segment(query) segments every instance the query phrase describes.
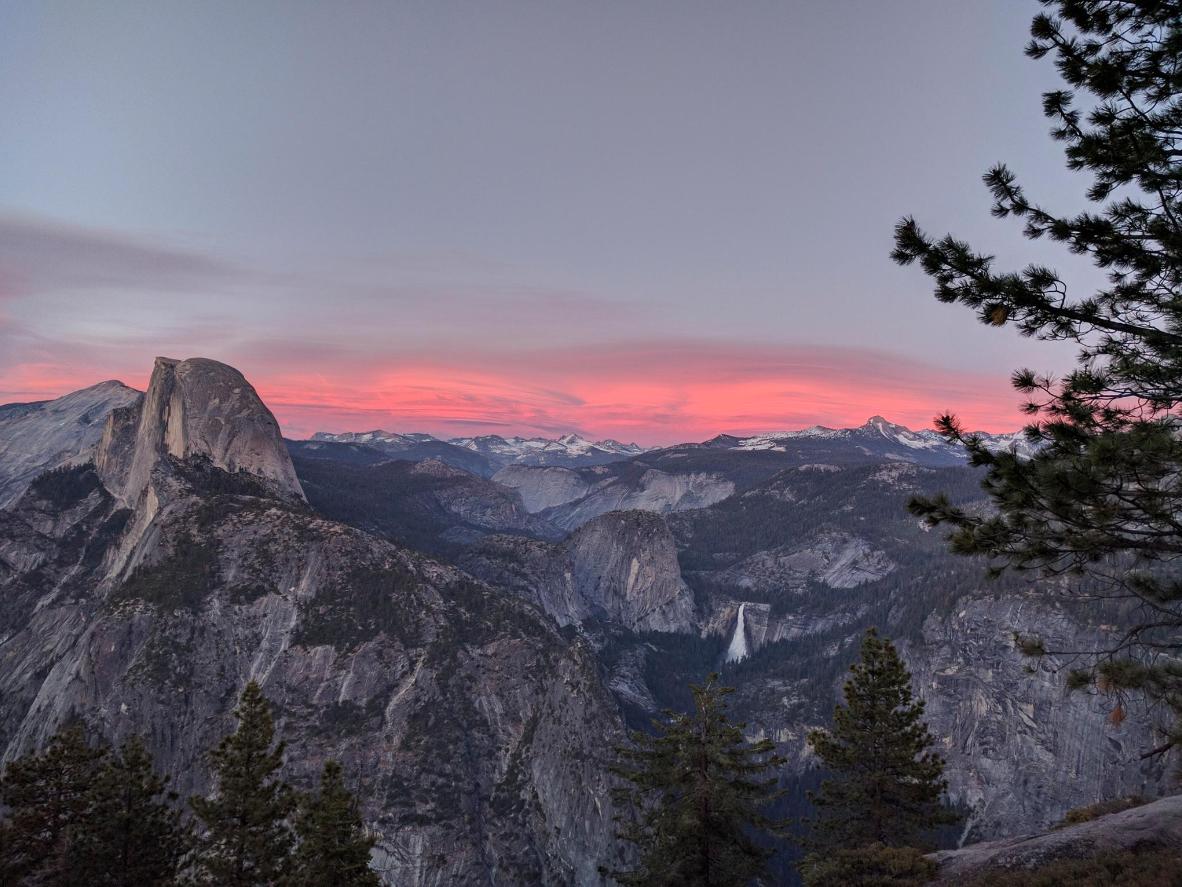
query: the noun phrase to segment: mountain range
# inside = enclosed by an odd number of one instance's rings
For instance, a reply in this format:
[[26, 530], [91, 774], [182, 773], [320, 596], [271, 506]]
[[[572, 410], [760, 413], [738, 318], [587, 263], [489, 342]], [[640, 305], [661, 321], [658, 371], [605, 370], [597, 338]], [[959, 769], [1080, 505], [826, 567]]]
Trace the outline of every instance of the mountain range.
[[[982, 564], [948, 555], [944, 540], [908, 515], [907, 499], [942, 491], [966, 507], [987, 508], [978, 471], [940, 437], [873, 418], [863, 426], [716, 439], [653, 449], [567, 436], [554, 440], [490, 437], [442, 441], [427, 435], [372, 432], [285, 442], [274, 417], [242, 374], [216, 361], [159, 359], [143, 394], [109, 381], [48, 403], [0, 406], [0, 754], [9, 761], [75, 719], [117, 741], [138, 732], [184, 794], [209, 788], [204, 749], [229, 728], [234, 697], [248, 679], [258, 680], [275, 707], [292, 782], [306, 786], [328, 756], [339, 759], [359, 788], [366, 821], [379, 838], [373, 863], [389, 885], [602, 884], [599, 868], [627, 857], [614, 836], [611, 749], [662, 709], [687, 705], [686, 685], [715, 669], [736, 689], [731, 706], [750, 734], [771, 737], [785, 755], [783, 815], [794, 815], [817, 776], [804, 736], [827, 721], [862, 632], [872, 624], [897, 640], [946, 761], [950, 795], [967, 815], [959, 843], [1047, 827], [1071, 807], [1125, 794], [1163, 794], [1171, 783], [1168, 764], [1140, 754], [1154, 745], [1154, 715], [1130, 705], [1127, 719], [1114, 723], [1101, 696], [1062, 693], [1062, 657], [1024, 658], [1014, 635], [1037, 630], [1054, 649], [1094, 649], [1114, 631], [1106, 604], [1079, 609], [1019, 576], [986, 582]], [[989, 445], [1026, 447], [1018, 435], [994, 435]], [[776, 862], [784, 884], [793, 877], [787, 855]]]
[[556, 438], [530, 437], [489, 435], [454, 438], [444, 441], [424, 433], [403, 434], [376, 430], [375, 431], [338, 433], [316, 432], [310, 441], [368, 445], [388, 453], [416, 459], [431, 455], [451, 455], [451, 459], [463, 459], [444, 448], [455, 448], [481, 457], [493, 471], [511, 464], [538, 465], [595, 465], [626, 458], [645, 452], [645, 448], [608, 439], [593, 442], [571, 432]]
[[[554, 438], [487, 435], [453, 438], [444, 441], [424, 433], [397, 433], [377, 430], [367, 432], [315, 432], [311, 441], [363, 444], [391, 453], [413, 454], [421, 458], [427, 453], [422, 448], [443, 443], [480, 454], [498, 468], [513, 464], [530, 466], [553, 465], [568, 467], [588, 466], [623, 460], [664, 447], [648, 447], [607, 439], [592, 442], [573, 432]], [[722, 434], [705, 442], [701, 446], [742, 450], [784, 450], [794, 441], [805, 439], [842, 440], [852, 443], [894, 448], [893, 456], [906, 460], [917, 451], [939, 458], [961, 460], [965, 459], [963, 448], [949, 443], [933, 430], [914, 431], [875, 415], [856, 428], [834, 429], [819, 425], [796, 431], [772, 432], [744, 437]], [[1033, 449], [1021, 432], [998, 434], [975, 432], [992, 449], [1014, 449], [1022, 455], [1028, 455]]]

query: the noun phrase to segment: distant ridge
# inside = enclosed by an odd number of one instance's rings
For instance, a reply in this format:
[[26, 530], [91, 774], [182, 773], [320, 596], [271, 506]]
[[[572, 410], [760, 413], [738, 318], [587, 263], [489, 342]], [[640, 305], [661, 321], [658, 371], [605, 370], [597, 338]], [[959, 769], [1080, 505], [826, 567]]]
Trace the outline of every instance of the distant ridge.
[[[817, 424], [800, 430], [768, 432], [746, 436], [723, 433], [698, 444], [685, 443], [664, 447], [649, 447], [607, 439], [593, 441], [572, 432], [555, 438], [488, 435], [442, 439], [423, 433], [398, 433], [380, 430], [338, 433], [318, 432], [310, 439], [319, 442], [356, 443], [381, 446], [386, 449], [410, 449], [426, 443], [448, 444], [480, 454], [500, 468], [510, 464], [531, 465], [583, 466], [613, 462], [660, 450], [691, 446], [748, 451], [782, 451], [789, 442], [807, 439], [887, 442], [914, 451], [926, 451], [964, 458], [963, 448], [949, 443], [937, 432], [928, 429], [916, 431], [875, 414], [859, 427], [833, 428]], [[1027, 458], [1035, 450], [1020, 431], [1004, 433], [974, 432], [993, 450], [1012, 449]]]
[[496, 469], [512, 464], [529, 465], [590, 466], [629, 458], [653, 449], [609, 439], [591, 441], [575, 433], [569, 433], [556, 438], [489, 435], [455, 438], [444, 440], [422, 433], [403, 433], [376, 431], [335, 433], [316, 432], [310, 440], [319, 443], [358, 443], [377, 447], [392, 453], [404, 453], [430, 445], [455, 447], [482, 456]]
[[[772, 432], [741, 438], [721, 435], [712, 441], [731, 440], [736, 441], [730, 448], [746, 450], [783, 450], [785, 442], [799, 439], [860, 440], [883, 440], [914, 450], [943, 451], [963, 453], [963, 448], [950, 443], [934, 430], [915, 431], [877, 415], [868, 419], [863, 425], [851, 428], [835, 429], [817, 425], [796, 431]], [[984, 432], [973, 432], [992, 450], [1014, 449], [1020, 455], [1029, 457], [1035, 450], [1021, 431], [996, 434]], [[710, 442], [714, 447], [721, 444]]]

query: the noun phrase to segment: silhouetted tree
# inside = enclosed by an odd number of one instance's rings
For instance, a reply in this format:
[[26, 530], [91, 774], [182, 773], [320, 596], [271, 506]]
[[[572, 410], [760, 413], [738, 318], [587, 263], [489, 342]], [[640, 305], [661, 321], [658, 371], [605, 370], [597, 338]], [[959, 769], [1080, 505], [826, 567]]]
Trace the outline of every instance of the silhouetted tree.
[[[949, 523], [953, 551], [992, 558], [994, 571], [1010, 568], [1081, 576], [1107, 585], [1102, 594], [1128, 598], [1124, 632], [1103, 650], [1077, 651], [1086, 666], [1072, 674], [1072, 686], [1095, 685], [1118, 696], [1136, 690], [1174, 710], [1174, 727], [1154, 754], [1163, 753], [1182, 740], [1182, 583], [1170, 565], [1182, 552], [1182, 438], [1179, 434], [1182, 359], [1182, 0], [1041, 0], [1051, 11], [1034, 18], [1027, 55], [1038, 60], [1051, 53], [1067, 87], [1044, 94], [1044, 112], [1053, 122], [1052, 136], [1064, 144], [1068, 168], [1092, 175], [1087, 197], [1096, 209], [1063, 216], [1030, 200], [1008, 167], [997, 165], [984, 178], [994, 197], [994, 216], [1022, 218], [1028, 239], [1047, 237], [1105, 270], [1108, 282], [1094, 292], [1079, 294], [1052, 268], [1035, 264], [1019, 272], [996, 272], [991, 257], [950, 236], [933, 240], [909, 217], [898, 223], [893, 258], [903, 265], [917, 261], [934, 281], [937, 299], [971, 306], [986, 325], [1014, 324], [1024, 335], [1079, 344], [1077, 369], [1058, 380], [1024, 369], [1014, 373], [1014, 386], [1026, 396], [1027, 436], [1042, 447], [1031, 460], [989, 451], [950, 414], [937, 421], [946, 438], [966, 444], [973, 463], [988, 469], [984, 486], [998, 510], [988, 516], [954, 507], [943, 497], [914, 501], [913, 510], [933, 523]], [[1029, 653], [1066, 652], [1045, 649], [1036, 639], [1026, 639]], [[1123, 717], [1121, 697], [1113, 717]]]
[[195, 797], [189, 801], [205, 832], [197, 838], [194, 875], [199, 883], [231, 887], [255, 887], [280, 883], [290, 873], [293, 837], [288, 818], [296, 806], [296, 794], [277, 774], [283, 762], [285, 743], [273, 744], [274, 730], [269, 705], [256, 681], [249, 682], [234, 713], [239, 723], [235, 732], [224, 738], [210, 756], [217, 783], [214, 793], [205, 798]]
[[835, 869], [835, 851], [843, 851], [849, 865], [868, 865], [859, 855], [883, 859], [881, 848], [922, 847], [933, 828], [957, 819], [941, 802], [947, 785], [943, 779], [944, 761], [932, 750], [933, 740], [923, 719], [924, 703], [913, 698], [910, 675], [891, 642], [869, 629], [862, 640], [860, 660], [851, 666], [850, 676], [844, 686], [845, 703], [835, 707], [833, 729], [811, 731], [807, 740], [830, 775], [811, 798], [816, 810], [807, 841], [810, 852], [800, 867], [809, 883], [838, 883], [820, 879], [818, 868]]
[[667, 711], [663, 720], [654, 722], [655, 734], [633, 732], [632, 746], [618, 750], [622, 762], [612, 771], [632, 785], [616, 792], [616, 798], [627, 811], [619, 819], [622, 838], [638, 847], [639, 863], [633, 870], [608, 872], [620, 883], [630, 885], [697, 887], [738, 887], [765, 873], [772, 852], [758, 840], [780, 832], [786, 824], [770, 818], [764, 811], [780, 796], [773, 773], [783, 763], [770, 740], [746, 741], [742, 724], [732, 724], [727, 717], [725, 698], [734, 690], [718, 685], [718, 675], [711, 675], [705, 685], [691, 685], [695, 710], [685, 714]]
[[295, 855], [293, 887], [319, 887], [330, 884], [336, 887], [380, 887], [380, 878], [370, 867], [370, 851], [377, 840], [367, 834], [361, 819], [356, 798], [345, 788], [341, 764], [331, 760], [324, 765], [318, 792], [302, 799], [296, 825], [300, 843]]
[[76, 838], [86, 816], [91, 783], [108, 753], [107, 746], [89, 744], [82, 725], [72, 725], [53, 737], [44, 753], [27, 755], [9, 763], [0, 782], [0, 804], [8, 808], [8, 817], [0, 827], [0, 883], [30, 885], [70, 885], [85, 883], [73, 868]]
[[180, 861], [186, 848], [186, 831], [180, 823], [180, 812], [175, 806], [177, 795], [166, 790], [168, 779], [154, 773], [150, 756], [139, 737], [126, 742], [119, 751], [106, 757], [86, 792], [87, 808], [73, 845], [71, 866], [80, 884], [108, 887], [162, 887], [175, 881]]

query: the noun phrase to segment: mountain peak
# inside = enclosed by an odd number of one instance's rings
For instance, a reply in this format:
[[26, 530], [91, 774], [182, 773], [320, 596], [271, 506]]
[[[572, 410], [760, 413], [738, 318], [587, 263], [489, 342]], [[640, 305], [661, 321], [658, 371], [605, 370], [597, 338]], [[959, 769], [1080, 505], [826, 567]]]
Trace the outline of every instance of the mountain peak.
[[267, 479], [279, 493], [303, 499], [303, 494], [274, 417], [245, 377], [235, 368], [208, 358], [175, 359], [157, 356], [147, 392], [136, 404], [110, 412], [96, 456], [96, 465], [106, 487], [126, 502], [135, 502], [148, 484], [153, 469], [163, 456], [182, 458], [200, 454], [217, 467], [232, 473], [242, 471]]

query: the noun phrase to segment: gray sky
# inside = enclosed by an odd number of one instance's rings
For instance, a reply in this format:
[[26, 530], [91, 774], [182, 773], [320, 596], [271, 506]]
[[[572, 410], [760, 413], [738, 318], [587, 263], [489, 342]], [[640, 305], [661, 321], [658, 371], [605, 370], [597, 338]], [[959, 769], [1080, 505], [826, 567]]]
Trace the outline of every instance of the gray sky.
[[1027, 245], [1012, 222], [991, 219], [981, 173], [1005, 159], [1040, 201], [1057, 210], [1080, 209], [1084, 183], [1066, 170], [1040, 110], [1040, 92], [1058, 84], [1051, 65], [1021, 55], [1035, 2], [886, 2], [584, 3], [0, 2], [0, 401], [43, 397], [114, 375], [142, 385], [153, 354], [212, 356], [235, 364], [254, 381], [290, 433], [380, 426], [447, 432], [575, 430], [654, 441], [860, 419], [879, 411], [916, 426], [946, 407], [991, 428], [1017, 424], [1006, 376], [1016, 364], [1062, 369], [1071, 352], [979, 326], [967, 310], [935, 303], [922, 273], [889, 262], [893, 223], [910, 212], [933, 232], [953, 231], [1008, 263], [1069, 263], [1048, 244]]

